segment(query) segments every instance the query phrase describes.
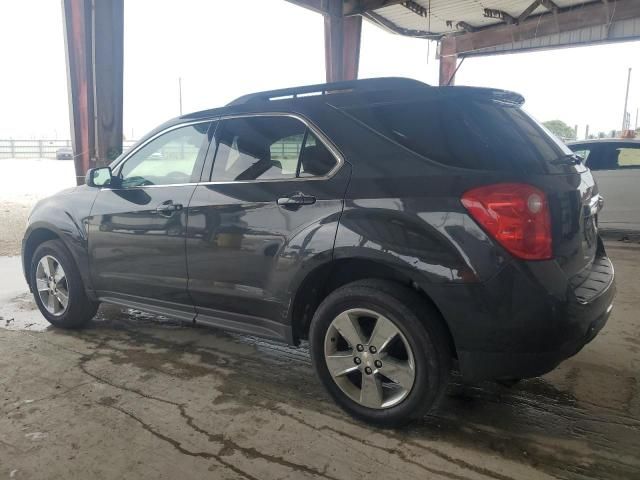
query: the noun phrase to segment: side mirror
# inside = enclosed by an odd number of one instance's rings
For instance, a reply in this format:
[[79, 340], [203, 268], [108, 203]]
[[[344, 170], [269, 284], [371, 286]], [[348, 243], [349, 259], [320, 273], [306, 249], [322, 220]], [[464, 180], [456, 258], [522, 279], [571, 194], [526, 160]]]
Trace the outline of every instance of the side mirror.
[[97, 168], [93, 168], [88, 170], [85, 177], [85, 182], [87, 186], [94, 187], [102, 187], [107, 186], [112, 184], [112, 172], [110, 167], [101, 167]]

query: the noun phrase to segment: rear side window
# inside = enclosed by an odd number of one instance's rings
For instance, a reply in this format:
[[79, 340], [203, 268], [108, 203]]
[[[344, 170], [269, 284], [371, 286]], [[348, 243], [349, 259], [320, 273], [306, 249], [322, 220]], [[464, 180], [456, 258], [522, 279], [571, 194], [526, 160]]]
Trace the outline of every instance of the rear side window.
[[627, 147], [622, 147], [618, 149], [618, 164], [619, 168], [634, 168], [636, 169], [640, 168], [640, 145], [629, 148]]
[[302, 177], [324, 176], [336, 166], [336, 160], [323, 143], [298, 119], [284, 116], [256, 116], [223, 120], [220, 127], [220, 133], [216, 132], [218, 144], [211, 177], [213, 181], [284, 180]]
[[590, 154], [585, 158], [587, 166], [593, 171], [604, 170], [631, 169], [640, 169], [640, 145], [632, 145], [626, 146], [608, 142], [595, 146]]
[[488, 99], [467, 98], [436, 98], [412, 102], [382, 104], [346, 109], [346, 112], [389, 139], [429, 159], [445, 165], [480, 170], [505, 170], [530, 171], [542, 162], [555, 160], [572, 152], [551, 135], [539, 124], [520, 108]]

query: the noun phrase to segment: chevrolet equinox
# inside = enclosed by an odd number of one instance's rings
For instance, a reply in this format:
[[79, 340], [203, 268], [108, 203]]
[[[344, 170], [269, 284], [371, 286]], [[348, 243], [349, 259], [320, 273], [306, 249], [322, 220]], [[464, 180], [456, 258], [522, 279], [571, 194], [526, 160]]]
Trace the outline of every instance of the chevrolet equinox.
[[466, 87], [432, 87], [410, 79], [380, 78], [263, 92], [243, 96], [220, 108], [185, 115], [161, 125], [107, 167], [88, 170], [85, 185], [67, 190], [39, 202], [30, 215], [21, 253], [25, 275], [40, 311], [53, 326], [76, 329], [91, 320], [101, 302], [158, 313], [192, 322], [297, 344], [308, 339], [315, 372], [335, 401], [350, 414], [377, 425], [398, 425], [425, 414], [442, 398], [454, 361], [463, 378], [512, 381], [544, 374], [581, 349], [602, 329], [611, 311], [615, 289], [613, 268], [598, 233], [597, 216], [603, 202], [591, 173], [571, 151], [521, 109], [523, 97], [508, 91]]

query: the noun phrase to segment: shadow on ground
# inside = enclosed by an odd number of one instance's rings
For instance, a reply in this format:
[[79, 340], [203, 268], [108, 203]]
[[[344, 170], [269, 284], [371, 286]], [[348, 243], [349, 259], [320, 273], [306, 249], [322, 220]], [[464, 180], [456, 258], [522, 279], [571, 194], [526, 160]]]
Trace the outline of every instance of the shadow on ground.
[[[576, 478], [621, 479], [640, 478], [640, 404], [638, 386], [638, 326], [625, 320], [640, 301], [635, 290], [620, 299], [619, 324], [551, 374], [506, 388], [490, 382], [468, 386], [455, 377], [440, 410], [403, 430], [379, 430], [360, 423], [343, 414], [327, 396], [313, 374], [307, 349], [196, 327], [136, 311], [104, 306], [90, 328], [75, 333], [48, 328], [25, 292], [0, 306], [0, 350], [3, 358], [0, 368], [0, 476], [16, 478], [143, 478], [317, 478], [340, 479], [369, 478], [471, 479]], [[618, 256], [633, 259], [639, 252], [622, 250]], [[624, 259], [617, 268], [627, 269]]]

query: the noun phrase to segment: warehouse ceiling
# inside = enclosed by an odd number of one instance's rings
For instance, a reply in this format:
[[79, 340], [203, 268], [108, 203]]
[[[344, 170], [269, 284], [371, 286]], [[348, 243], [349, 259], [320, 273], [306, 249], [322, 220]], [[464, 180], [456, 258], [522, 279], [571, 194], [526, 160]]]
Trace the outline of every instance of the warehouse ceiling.
[[[454, 49], [450, 44], [447, 50], [460, 56], [487, 54], [521, 50], [549, 48], [581, 44], [640, 39], [640, 0], [420, 0], [343, 0], [343, 16], [359, 15], [385, 29], [401, 35], [440, 40], [444, 38], [454, 38], [458, 41]], [[288, 0], [294, 3], [327, 14], [328, 0]]]

